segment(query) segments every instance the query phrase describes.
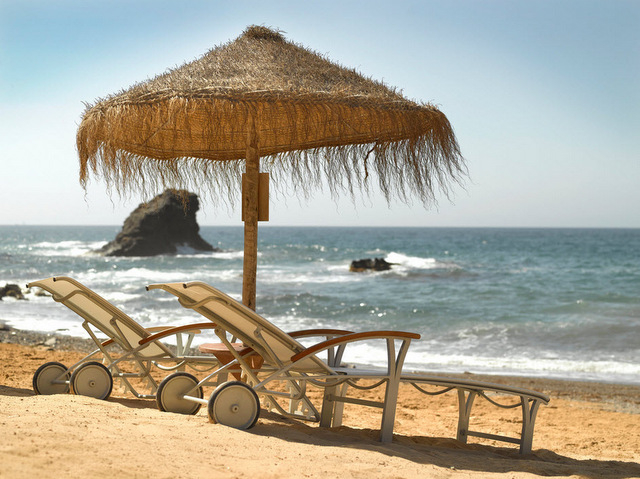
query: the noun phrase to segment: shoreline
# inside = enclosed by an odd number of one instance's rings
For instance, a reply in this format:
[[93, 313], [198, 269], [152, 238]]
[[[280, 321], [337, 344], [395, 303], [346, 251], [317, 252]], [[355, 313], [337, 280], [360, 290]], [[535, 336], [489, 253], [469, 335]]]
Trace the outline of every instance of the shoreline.
[[[554, 398], [570, 399], [574, 400], [605, 404], [611, 411], [635, 414], [640, 414], [640, 385], [614, 382], [591, 381], [541, 377], [537, 376], [500, 375], [468, 373], [448, 373], [425, 371], [430, 374], [440, 376], [457, 377], [510, 385], [542, 392]], [[88, 353], [96, 349], [95, 343], [89, 338], [83, 338], [52, 332], [42, 332], [16, 329], [6, 326], [0, 320], [0, 343], [6, 343], [17, 344], [32, 347], [44, 347], [51, 351], [63, 351]]]

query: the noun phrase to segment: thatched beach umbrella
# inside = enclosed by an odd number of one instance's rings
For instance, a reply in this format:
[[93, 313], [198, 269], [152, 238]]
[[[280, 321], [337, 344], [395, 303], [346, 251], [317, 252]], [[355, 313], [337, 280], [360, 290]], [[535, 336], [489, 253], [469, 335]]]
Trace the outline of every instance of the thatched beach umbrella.
[[[447, 192], [447, 184], [464, 176], [464, 164], [450, 122], [436, 107], [407, 100], [394, 89], [334, 63], [320, 55], [284, 39], [280, 33], [264, 27], [251, 26], [234, 41], [215, 48], [200, 58], [102, 100], [87, 108], [77, 134], [81, 181], [85, 186], [91, 171], [122, 193], [140, 190], [147, 195], [159, 188], [206, 189], [215, 197], [233, 200], [238, 192], [243, 166], [246, 171], [242, 199], [245, 233], [243, 303], [255, 309], [255, 282], [257, 259], [257, 232], [259, 197], [264, 196], [265, 184], [259, 176], [260, 169], [272, 174], [278, 184], [286, 184], [305, 195], [322, 185], [324, 177], [332, 194], [368, 192], [373, 178], [388, 201], [393, 198], [408, 202], [415, 197], [427, 206], [433, 203], [437, 189]], [[259, 209], [265, 209], [269, 199], [263, 198]]]

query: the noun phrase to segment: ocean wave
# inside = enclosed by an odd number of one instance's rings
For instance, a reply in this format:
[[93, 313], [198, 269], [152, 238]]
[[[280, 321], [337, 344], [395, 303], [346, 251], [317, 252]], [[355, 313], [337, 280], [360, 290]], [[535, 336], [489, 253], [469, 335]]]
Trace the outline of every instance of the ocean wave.
[[20, 248], [25, 249], [43, 256], [78, 256], [93, 252], [103, 246], [106, 242], [100, 241], [87, 242], [83, 241], [67, 240], [68, 241], [52, 242], [41, 242], [30, 245], [20, 245]]
[[344, 265], [324, 265], [319, 268], [317, 264], [307, 270], [303, 270], [296, 268], [259, 267], [258, 276], [259, 281], [263, 281], [269, 284], [319, 284], [342, 283], [357, 281], [362, 279], [362, 275], [355, 275], [349, 272], [348, 266]]
[[215, 285], [237, 280], [243, 274], [241, 269], [227, 269], [223, 270], [202, 268], [195, 271], [191, 269], [160, 270], [140, 267], [120, 268], [102, 271], [75, 272], [74, 277], [92, 289], [103, 287], [111, 289], [115, 286], [122, 289], [129, 288], [140, 288], [152, 283], [204, 281]]
[[391, 252], [385, 258], [386, 261], [406, 268], [415, 269], [432, 269], [438, 267], [442, 267], [440, 263], [434, 258], [428, 258], [413, 256], [409, 256], [401, 253]]
[[606, 360], [575, 360], [560, 358], [522, 357], [512, 356], [502, 357], [441, 354], [413, 350], [408, 353], [405, 363], [405, 370], [416, 369], [449, 372], [463, 372], [499, 374], [512, 374], [542, 377], [551, 377], [567, 379], [598, 380], [640, 383], [640, 364], [622, 361]]
[[[225, 251], [203, 252], [199, 250], [196, 250], [190, 247], [182, 245], [182, 246], [177, 247], [177, 251], [176, 258], [201, 258], [227, 260], [242, 260], [244, 257], [244, 251]], [[258, 252], [256, 257], [260, 258], [263, 253]]]
[[127, 293], [120, 291], [110, 291], [102, 294], [101, 296], [108, 301], [114, 303], [122, 303], [137, 300], [141, 298], [142, 294]]
[[[418, 351], [412, 346], [406, 357], [403, 370], [407, 372], [426, 372], [492, 374], [558, 378], [563, 379], [611, 381], [640, 384], [640, 363], [611, 360], [575, 360], [560, 358], [521, 357], [516, 356], [502, 357], [436, 353], [425, 351]], [[383, 342], [367, 341], [360, 343], [349, 344], [345, 353], [344, 361], [358, 365], [370, 365], [376, 367], [386, 367], [386, 346]]]
[[[225, 251], [223, 252], [215, 252], [210, 254], [213, 258], [229, 260], [244, 259], [244, 251]], [[260, 257], [262, 253], [258, 252], [258, 257]]]
[[165, 271], [140, 267], [132, 268], [120, 268], [98, 272], [80, 272], [76, 274], [80, 281], [86, 281], [88, 285], [94, 282], [99, 282], [111, 284], [120, 284], [128, 282], [144, 283], [151, 282], [169, 282], [190, 281], [192, 275], [183, 272], [179, 270]]
[[438, 260], [432, 257], [422, 257], [406, 255], [401, 253], [391, 252], [384, 259], [388, 262], [394, 264], [390, 270], [382, 272], [383, 274], [408, 280], [426, 278], [454, 278], [471, 275], [460, 266], [454, 262]]

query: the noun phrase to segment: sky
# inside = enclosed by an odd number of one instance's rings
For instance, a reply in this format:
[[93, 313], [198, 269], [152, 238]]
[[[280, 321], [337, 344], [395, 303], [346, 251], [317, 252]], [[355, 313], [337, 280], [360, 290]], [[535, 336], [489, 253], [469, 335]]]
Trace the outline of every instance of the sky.
[[[269, 225], [342, 226], [496, 227], [640, 227], [640, 0], [448, 0], [224, 1], [46, 0], [0, 0], [0, 224], [119, 225], [144, 198], [137, 196], [122, 198], [108, 191], [101, 179], [93, 179], [85, 192], [78, 181], [79, 162], [74, 138], [86, 105], [205, 54], [208, 50], [238, 37], [251, 24], [278, 28], [286, 38], [400, 90], [408, 99], [436, 104], [452, 123], [470, 174], [464, 184], [438, 196], [438, 205], [426, 210], [418, 200], [414, 204], [388, 203], [377, 192], [369, 198], [332, 200], [326, 190], [305, 201], [282, 193], [271, 196]], [[214, 204], [204, 196], [198, 218], [200, 225], [241, 225], [239, 208]]]

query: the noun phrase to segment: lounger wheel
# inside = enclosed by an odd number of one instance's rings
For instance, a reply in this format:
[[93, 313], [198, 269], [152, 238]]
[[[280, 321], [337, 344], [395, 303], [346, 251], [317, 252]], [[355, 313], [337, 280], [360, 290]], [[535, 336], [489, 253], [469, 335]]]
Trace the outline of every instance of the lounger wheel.
[[47, 362], [39, 367], [35, 372], [33, 376], [32, 384], [34, 392], [39, 395], [64, 394], [69, 392], [69, 382], [70, 376], [67, 367], [58, 362]]
[[90, 361], [79, 366], [73, 373], [70, 381], [73, 394], [91, 397], [99, 399], [106, 399], [111, 395], [113, 384], [113, 379], [111, 373], [108, 368], [101, 363], [96, 361]]
[[166, 377], [159, 385], [156, 395], [156, 400], [158, 408], [162, 411], [172, 412], [181, 414], [194, 415], [200, 410], [202, 404], [185, 398], [184, 396], [187, 395], [203, 399], [203, 393], [202, 387], [197, 387], [199, 382], [193, 375], [185, 372], [177, 372]]
[[248, 384], [238, 381], [229, 381], [218, 386], [214, 391], [208, 403], [208, 411], [209, 417], [212, 422], [217, 423], [239, 429], [249, 429], [255, 425], [260, 415], [260, 405], [258, 397], [255, 391]]

